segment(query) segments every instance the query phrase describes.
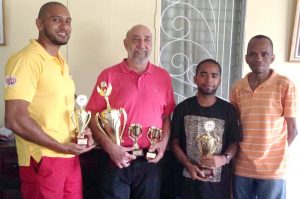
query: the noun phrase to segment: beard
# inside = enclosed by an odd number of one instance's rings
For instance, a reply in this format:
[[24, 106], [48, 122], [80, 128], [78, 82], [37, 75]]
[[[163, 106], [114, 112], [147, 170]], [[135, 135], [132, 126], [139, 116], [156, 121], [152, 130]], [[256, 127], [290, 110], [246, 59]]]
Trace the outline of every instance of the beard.
[[141, 50], [139, 51], [135, 51], [134, 50], [133, 55], [132, 57], [134, 61], [138, 64], [142, 64], [146, 62], [148, 62], [148, 61], [150, 54], [148, 51]]
[[44, 30], [45, 37], [46, 36], [53, 44], [60, 45], [65, 45], [67, 44], [70, 37], [68, 35], [68, 37], [64, 39], [60, 39], [55, 36], [55, 35], [50, 33], [46, 27]]
[[203, 95], [209, 96], [210, 95], [215, 95], [218, 88], [210, 89], [206, 89], [202, 87], [198, 87], [198, 92], [202, 94]]

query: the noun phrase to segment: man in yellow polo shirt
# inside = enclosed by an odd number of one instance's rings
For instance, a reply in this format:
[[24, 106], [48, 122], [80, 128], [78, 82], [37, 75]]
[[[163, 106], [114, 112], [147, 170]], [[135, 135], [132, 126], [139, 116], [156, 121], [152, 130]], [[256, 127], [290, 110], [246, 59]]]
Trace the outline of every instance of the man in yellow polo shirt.
[[74, 110], [74, 104], [75, 88], [74, 83], [69, 73], [69, 68], [59, 51], [61, 45], [67, 44], [71, 31], [71, 18], [68, 10], [63, 4], [56, 2], [50, 2], [43, 5], [40, 10], [36, 23], [39, 32], [39, 36], [37, 40], [31, 40], [29, 45], [12, 56], [8, 61], [5, 72], [6, 77], [5, 92], [5, 126], [16, 133], [16, 141], [20, 173], [22, 198], [27, 199], [53, 198], [58, 199], [66, 198], [73, 199], [82, 198], [82, 188], [81, 173], [78, 155], [88, 151], [93, 147], [93, 140], [89, 129], [85, 131], [88, 138], [88, 146], [83, 146], [71, 142], [71, 137], [74, 136], [75, 127], [71, 120], [71, 115]]

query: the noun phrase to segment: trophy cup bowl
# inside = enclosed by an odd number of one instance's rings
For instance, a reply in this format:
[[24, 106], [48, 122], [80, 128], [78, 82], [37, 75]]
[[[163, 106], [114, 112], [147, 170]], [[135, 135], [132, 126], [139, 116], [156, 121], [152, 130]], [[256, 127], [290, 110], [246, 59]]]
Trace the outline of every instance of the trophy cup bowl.
[[97, 90], [100, 96], [104, 97], [106, 104], [107, 108], [100, 113], [96, 113], [95, 119], [96, 121], [97, 126], [102, 133], [107, 136], [112, 140], [112, 142], [120, 146], [123, 141], [122, 138], [125, 127], [127, 120], [127, 115], [125, 109], [122, 108], [116, 109], [111, 108], [108, 98], [112, 91], [112, 87], [111, 84], [107, 84], [106, 82], [101, 82], [100, 87], [98, 85]]
[[129, 126], [129, 130], [128, 134], [130, 138], [134, 141], [134, 150], [132, 152], [133, 155], [138, 156], [142, 156], [144, 155], [143, 150], [139, 148], [138, 141], [138, 140], [142, 135], [142, 126], [139, 124], [132, 124]]
[[87, 146], [88, 144], [88, 140], [83, 133], [89, 122], [91, 118], [91, 113], [84, 110], [84, 106], [86, 105], [87, 101], [87, 97], [84, 95], [79, 95], [76, 99], [76, 101], [80, 108], [75, 110], [72, 114], [71, 117], [71, 119], [73, 123], [76, 127], [76, 134], [75, 142], [80, 145], [84, 145]]
[[[205, 132], [197, 137], [196, 142], [197, 149], [199, 150], [201, 156], [212, 156], [215, 152], [218, 146], [218, 144], [219, 140], [211, 135], [209, 132]], [[210, 177], [214, 176], [213, 169], [201, 166], [201, 164], [200, 163], [199, 167], [202, 171], [206, 177]]]
[[[96, 113], [96, 123], [100, 131], [111, 139], [113, 143], [114, 143], [120, 146], [123, 141], [122, 138], [125, 126], [127, 119], [127, 115], [124, 109], [120, 108], [121, 109], [106, 109], [100, 113]], [[122, 119], [123, 117], [123, 123], [122, 121], [121, 123]]]
[[[154, 127], [150, 127], [147, 132], [147, 137], [150, 142], [150, 143], [152, 147], [155, 143], [159, 142], [162, 138], [162, 130], [159, 128]], [[146, 158], [154, 159], [156, 156], [157, 155], [156, 152], [152, 152], [148, 151], [146, 154]]]

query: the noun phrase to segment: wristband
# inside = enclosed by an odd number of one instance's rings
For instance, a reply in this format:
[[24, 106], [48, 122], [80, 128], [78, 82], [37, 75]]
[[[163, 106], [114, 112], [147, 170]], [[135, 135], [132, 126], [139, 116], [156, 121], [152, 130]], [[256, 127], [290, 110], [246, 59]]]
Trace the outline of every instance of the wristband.
[[229, 154], [225, 153], [223, 155], [225, 156], [226, 160], [226, 164], [229, 164], [231, 158]]

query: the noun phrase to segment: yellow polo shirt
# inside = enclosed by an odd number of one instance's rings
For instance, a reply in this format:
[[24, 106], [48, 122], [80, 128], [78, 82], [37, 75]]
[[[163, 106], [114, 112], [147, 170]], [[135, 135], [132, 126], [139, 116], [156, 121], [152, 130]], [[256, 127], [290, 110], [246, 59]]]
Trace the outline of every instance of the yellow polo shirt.
[[[28, 109], [31, 116], [49, 136], [61, 143], [68, 143], [75, 132], [75, 127], [70, 118], [74, 107], [74, 100], [75, 88], [74, 83], [69, 73], [69, 67], [61, 55], [54, 57], [48, 54], [40, 44], [34, 40], [31, 40], [29, 45], [12, 56], [8, 61], [5, 71], [5, 100], [9, 100], [20, 99], [28, 101], [30, 104]], [[29, 166], [31, 155], [38, 163], [42, 156], [55, 157], [71, 157], [74, 155], [58, 153], [36, 144], [27, 141], [16, 135], [16, 141], [19, 166]]]

